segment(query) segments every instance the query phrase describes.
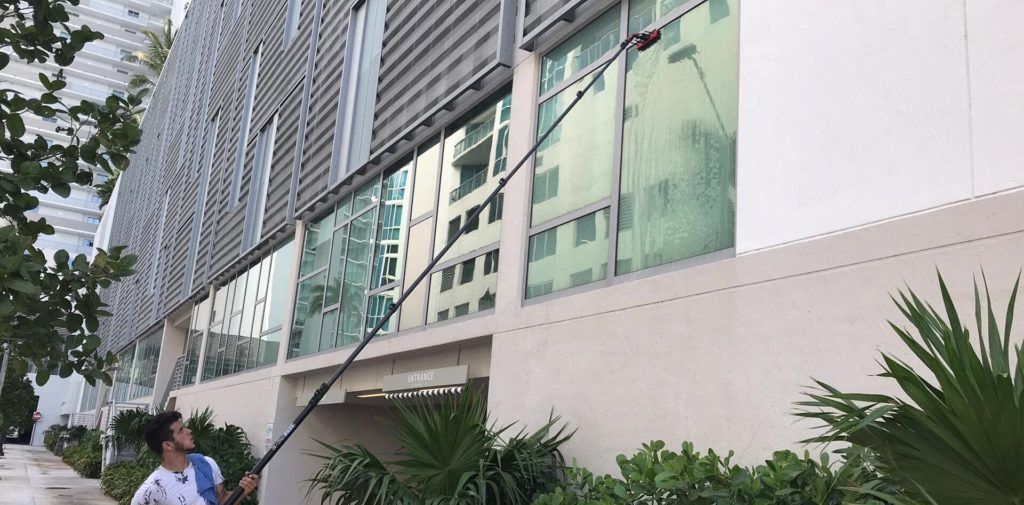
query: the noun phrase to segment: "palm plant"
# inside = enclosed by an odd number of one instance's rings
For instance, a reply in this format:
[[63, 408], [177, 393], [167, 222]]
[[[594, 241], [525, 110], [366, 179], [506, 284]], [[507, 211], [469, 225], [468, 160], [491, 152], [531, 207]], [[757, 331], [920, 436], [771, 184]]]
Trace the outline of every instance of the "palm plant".
[[919, 500], [940, 505], [1024, 505], [1024, 353], [1019, 343], [1011, 346], [1011, 329], [1020, 275], [1013, 287], [1001, 330], [997, 321], [986, 279], [984, 283], [984, 308], [977, 282], [974, 287], [974, 307], [978, 341], [972, 342], [969, 329], [963, 325], [941, 275], [939, 281], [945, 315], [923, 301], [911, 289], [901, 293], [895, 302], [917, 333], [889, 324], [932, 377], [927, 377], [902, 360], [887, 354], [882, 354], [883, 376], [895, 380], [907, 399], [881, 394], [846, 393], [818, 380], [819, 390], [808, 394], [810, 399], [800, 404], [810, 408], [797, 415], [824, 421], [828, 431], [810, 442], [845, 441], [875, 452], [880, 471], [899, 482]]
[[109, 438], [116, 448], [120, 449], [129, 448], [137, 452], [141, 452], [145, 445], [145, 427], [152, 420], [154, 416], [145, 410], [139, 409], [134, 409], [118, 412], [112, 420]]
[[537, 431], [527, 434], [523, 429], [506, 439], [512, 424], [501, 427], [488, 426], [486, 407], [480, 396], [471, 393], [461, 399], [449, 399], [438, 405], [424, 404], [396, 408], [395, 437], [401, 447], [395, 460], [386, 463], [360, 444], [344, 444], [335, 446], [318, 441], [328, 452], [312, 455], [324, 459], [324, 464], [309, 481], [309, 496], [319, 491], [321, 503], [340, 505], [399, 504], [420, 505], [443, 504], [529, 504], [535, 495], [551, 490], [561, 477], [564, 463], [559, 447], [573, 435], [563, 426], [556, 428], [559, 418], [554, 416]]
[[147, 29], [141, 30], [148, 42], [145, 50], [133, 52], [122, 57], [123, 61], [142, 65], [149, 73], [140, 73], [131, 75], [128, 84], [128, 88], [130, 92], [143, 95], [148, 94], [154, 85], [153, 78], [160, 75], [166, 62], [175, 37], [171, 19], [167, 18], [164, 22], [160, 32]]

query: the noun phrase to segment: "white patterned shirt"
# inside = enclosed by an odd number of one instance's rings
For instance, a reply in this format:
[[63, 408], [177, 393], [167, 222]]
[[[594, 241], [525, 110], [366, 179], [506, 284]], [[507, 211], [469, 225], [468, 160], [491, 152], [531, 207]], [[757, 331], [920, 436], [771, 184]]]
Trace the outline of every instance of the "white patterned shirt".
[[[174, 472], [160, 466], [147, 478], [134, 495], [130, 505], [205, 505], [204, 499], [199, 495], [196, 483], [194, 466], [189, 462], [188, 468], [181, 472]], [[218, 465], [212, 458], [204, 456], [212, 470], [215, 485], [223, 484], [224, 479]]]

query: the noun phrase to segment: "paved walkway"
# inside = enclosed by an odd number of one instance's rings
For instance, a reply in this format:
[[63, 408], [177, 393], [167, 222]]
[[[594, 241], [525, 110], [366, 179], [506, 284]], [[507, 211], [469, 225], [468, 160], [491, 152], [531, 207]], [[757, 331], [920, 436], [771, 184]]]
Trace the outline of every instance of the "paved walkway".
[[98, 479], [87, 479], [80, 476], [62, 461], [44, 448], [19, 445], [5, 444], [4, 448], [6, 456], [0, 458], [0, 505], [114, 505], [116, 502], [101, 492]]

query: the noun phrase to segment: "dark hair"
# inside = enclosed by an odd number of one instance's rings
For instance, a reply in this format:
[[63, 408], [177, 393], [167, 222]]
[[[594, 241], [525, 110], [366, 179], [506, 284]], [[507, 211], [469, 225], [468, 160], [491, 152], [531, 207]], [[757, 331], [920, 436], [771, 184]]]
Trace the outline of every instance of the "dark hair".
[[144, 431], [144, 435], [148, 448], [157, 455], [162, 455], [163, 449], [162, 442], [169, 441], [173, 441], [173, 433], [171, 429], [171, 425], [178, 421], [182, 421], [182, 416], [180, 412], [174, 411], [167, 411], [156, 415], [145, 427]]

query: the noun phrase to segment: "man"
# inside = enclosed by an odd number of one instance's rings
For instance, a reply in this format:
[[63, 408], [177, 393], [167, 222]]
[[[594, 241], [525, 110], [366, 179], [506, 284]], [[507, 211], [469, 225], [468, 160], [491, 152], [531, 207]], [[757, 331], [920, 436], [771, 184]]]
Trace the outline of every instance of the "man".
[[[227, 501], [230, 493], [226, 492], [222, 484], [224, 480], [218, 465], [212, 458], [199, 454], [188, 454], [195, 446], [191, 431], [183, 425], [181, 413], [174, 411], [159, 413], [145, 428], [145, 438], [148, 448], [160, 457], [161, 464], [144, 482], [134, 495], [130, 505], [218, 505]], [[245, 490], [243, 498], [258, 486], [259, 476], [249, 473], [238, 484]]]

